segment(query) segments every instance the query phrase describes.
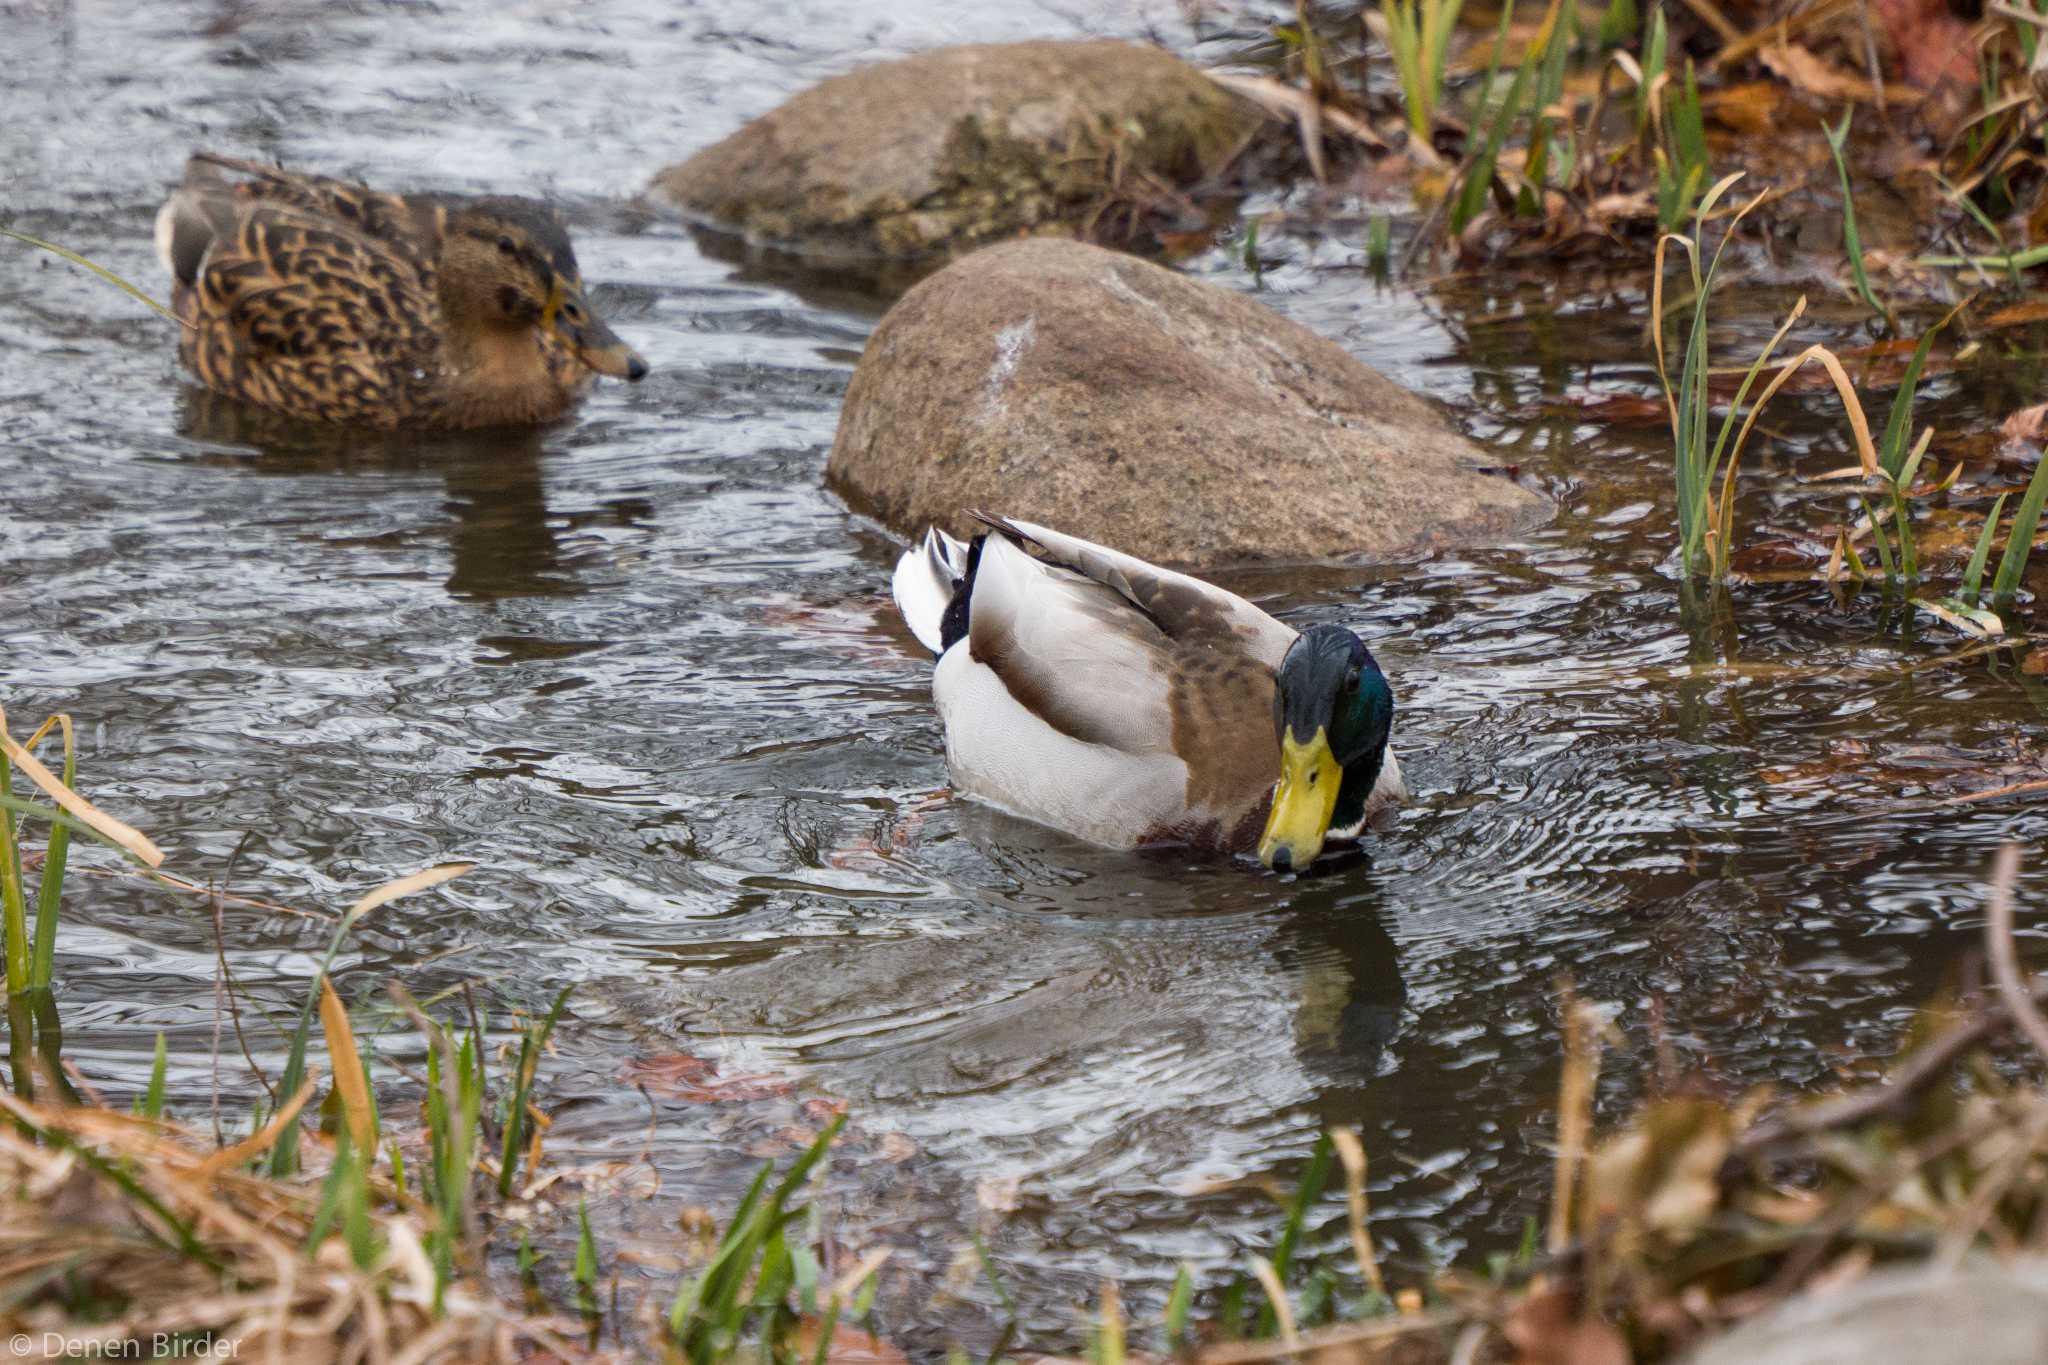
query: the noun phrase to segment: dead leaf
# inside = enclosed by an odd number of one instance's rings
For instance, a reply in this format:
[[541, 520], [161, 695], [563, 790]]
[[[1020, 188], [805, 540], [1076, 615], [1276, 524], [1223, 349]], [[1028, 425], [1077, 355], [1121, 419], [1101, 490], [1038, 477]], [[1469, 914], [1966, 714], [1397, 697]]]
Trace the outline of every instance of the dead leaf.
[[693, 1103], [712, 1103], [751, 1100], [787, 1095], [795, 1089], [792, 1079], [766, 1074], [721, 1075], [716, 1062], [679, 1052], [652, 1057], [628, 1059], [621, 1069], [621, 1079], [643, 1087], [653, 1096]]
[[1687, 1237], [1714, 1213], [1721, 1195], [1717, 1175], [1732, 1140], [1732, 1118], [1726, 1106], [1707, 1098], [1673, 1098], [1650, 1105], [1629, 1129], [1597, 1147], [1588, 1159], [1579, 1226], [1582, 1232], [1613, 1224], [1675, 1240]]
[[1736, 572], [1748, 575], [1789, 570], [1808, 570], [1827, 560], [1830, 546], [1799, 537], [1779, 537], [1752, 542], [1737, 549], [1730, 557], [1730, 567]]
[[[824, 1355], [825, 1365], [908, 1365], [907, 1357], [900, 1348], [841, 1320], [835, 1327]], [[794, 1332], [793, 1355], [798, 1360], [811, 1361], [816, 1359], [822, 1323], [814, 1317], [806, 1316], [798, 1324]]]
[[2021, 409], [2008, 416], [2000, 426], [2000, 436], [2006, 443], [2013, 444], [2037, 442], [2042, 439], [2044, 428], [2048, 428], [2048, 402]]
[[1668, 412], [1663, 399], [1643, 394], [1568, 392], [1543, 405], [1544, 415], [1559, 415], [1592, 420], [1608, 425], [1657, 426], [1668, 422]]
[[1503, 1327], [1503, 1333], [1517, 1351], [1519, 1365], [1630, 1365], [1632, 1357], [1625, 1342], [1611, 1324], [1598, 1317], [1579, 1315], [1574, 1295], [1561, 1287], [1528, 1296], [1518, 1304]]
[[1749, 81], [1706, 94], [1701, 99], [1702, 113], [1724, 126], [1739, 133], [1762, 135], [1772, 131], [1782, 99], [1782, 89], [1776, 83], [1767, 81]]
[[331, 979], [323, 975], [321, 981], [320, 1016], [334, 1072], [333, 1092], [339, 1097], [356, 1153], [374, 1163], [378, 1145], [375, 1113], [367, 1088], [365, 1070], [354, 1038], [348, 1013], [332, 985]]
[[[1786, 44], [1766, 47], [1758, 53], [1758, 59], [1767, 69], [1802, 92], [1831, 103], [1845, 100], [1868, 104], [1878, 103], [1878, 90], [1869, 80], [1836, 67], [1802, 46]], [[1913, 89], [1886, 89], [1885, 98], [1889, 105], [1912, 104], [1924, 97], [1924, 91]]]
[[2048, 320], [2048, 299], [2038, 299], [2015, 304], [1998, 310], [1981, 319], [1981, 325], [1986, 328], [1995, 329], [2027, 325]]
[[1965, 635], [1977, 639], [1986, 639], [2004, 635], [2003, 623], [1995, 613], [1981, 608], [1974, 608], [1954, 597], [1938, 600], [1915, 597], [1912, 601], [1914, 606], [1925, 611]]
[[1874, 1264], [1874, 1253], [1869, 1246], [1858, 1246], [1841, 1256], [1805, 1284], [1804, 1292], [1811, 1295], [1827, 1294], [1844, 1288], [1862, 1278]]
[[978, 1181], [976, 1189], [977, 1201], [981, 1208], [993, 1212], [1004, 1213], [1013, 1212], [1018, 1208], [1021, 1183], [1020, 1177], [984, 1177]]
[[[1972, 27], [1950, 10], [1945, 0], [1870, 0], [1869, 15], [1890, 41], [1904, 79], [1923, 92], [1945, 83], [1971, 87], [1977, 80], [1977, 62]], [[1904, 92], [1888, 88], [1886, 97], [1895, 103]]]
[[159, 866], [165, 857], [154, 843], [132, 827], [105, 814], [76, 793], [7, 733], [5, 710], [0, 708], [0, 755], [11, 761], [67, 813], [89, 825], [151, 868]]

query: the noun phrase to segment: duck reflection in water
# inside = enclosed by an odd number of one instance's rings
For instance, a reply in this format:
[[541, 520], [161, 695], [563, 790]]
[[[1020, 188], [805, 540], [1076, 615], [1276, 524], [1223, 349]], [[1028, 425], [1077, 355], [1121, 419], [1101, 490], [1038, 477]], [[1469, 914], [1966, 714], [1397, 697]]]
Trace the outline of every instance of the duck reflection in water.
[[1124, 940], [1132, 956], [1193, 950], [1182, 963], [1191, 977], [1275, 977], [1294, 998], [1292, 1052], [1311, 1086], [1338, 1086], [1349, 1092], [1376, 1076], [1401, 1026], [1406, 995], [1397, 946], [1386, 928], [1369, 854], [1359, 849], [1319, 863], [1316, 875], [1283, 881], [1260, 875], [1251, 862], [1190, 855], [1184, 848], [1128, 853], [1101, 849], [974, 801], [955, 801], [950, 805], [973, 849], [1011, 883], [994, 894], [1011, 905], [1078, 919], [1094, 936]]
[[[579, 557], [563, 547], [546, 501], [543, 430], [510, 428], [424, 435], [343, 429], [292, 420], [194, 386], [186, 390], [179, 427], [181, 435], [213, 445], [253, 447], [257, 454], [221, 452], [213, 459], [262, 474], [285, 476], [344, 473], [439, 474], [444, 486], [443, 508], [455, 519], [448, 535], [453, 564], [445, 588], [455, 598], [486, 601], [528, 596], [568, 595], [588, 591]], [[631, 519], [650, 510], [637, 502], [609, 507], [610, 514]], [[382, 481], [365, 482], [365, 499], [384, 497], [390, 490]]]

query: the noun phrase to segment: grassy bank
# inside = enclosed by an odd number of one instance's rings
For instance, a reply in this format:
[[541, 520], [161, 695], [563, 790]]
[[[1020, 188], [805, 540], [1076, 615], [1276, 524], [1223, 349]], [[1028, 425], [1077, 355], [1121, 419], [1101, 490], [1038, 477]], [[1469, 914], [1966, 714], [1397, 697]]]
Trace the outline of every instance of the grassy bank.
[[[1560, 259], [1645, 250], [1660, 233], [1684, 231], [1723, 174], [1748, 169], [1767, 221], [1798, 217], [1835, 191], [1842, 214], [1833, 236], [1843, 292], [1896, 330], [1896, 306], [1967, 289], [2022, 289], [2048, 253], [2039, 242], [2043, 92], [2031, 78], [2044, 21], [2025, 7], [1995, 6], [1972, 22], [1941, 6], [1900, 5], [1873, 12], [1836, 0], [1815, 4], [1536, 3], [1475, 9], [1459, 0], [1383, 0], [1301, 7], [1258, 54], [1287, 91], [1225, 78], [1298, 126], [1304, 162], [1317, 178], [1341, 186], [1366, 166], [1373, 184], [1408, 183], [1425, 218], [1408, 257], [1444, 248], [1466, 258]], [[1911, 239], [1859, 230], [1849, 166], [1892, 165], [1913, 170], [1859, 181], [1905, 200]]]
[[[424, 1075], [367, 1060], [325, 965], [313, 975], [279, 1076], [251, 1072], [260, 1101], [241, 1132], [207, 1133], [164, 1114], [165, 1051], [141, 1095], [108, 1097], [63, 1058], [51, 963], [68, 895], [73, 837], [117, 849], [139, 876], [165, 878], [155, 845], [78, 795], [68, 725], [59, 717], [22, 745], [6, 737], [0, 870], [7, 939], [9, 1072], [0, 1112], [0, 1330], [42, 1352], [296, 1360], [485, 1361], [588, 1359], [839, 1361], [900, 1359], [866, 1322], [887, 1251], [839, 1249], [809, 1201], [838, 1161], [839, 1114], [794, 1159], [766, 1165], [697, 1259], [670, 1284], [613, 1273], [629, 1248], [600, 1245], [548, 1162], [545, 1057], [564, 1004], [492, 1032], [467, 990], [420, 1002], [392, 982], [389, 1008], [425, 1041]], [[1380, 1266], [1373, 1247], [1367, 1154], [1350, 1132], [1326, 1134], [1276, 1217], [1273, 1243], [1227, 1280], [1203, 1283], [1185, 1269], [1167, 1302], [1127, 1314], [1117, 1286], [1105, 1283], [1085, 1354], [1098, 1365], [1161, 1356], [1222, 1363], [1304, 1355], [1345, 1360], [1660, 1360], [1821, 1283], [1838, 1286], [1883, 1263], [2048, 1250], [2048, 1022], [2015, 957], [2011, 892], [2019, 855], [2009, 848], [1991, 877], [1980, 978], [1922, 1012], [1882, 1076], [1815, 1099], [1719, 1093], [1660, 1064], [1641, 1109], [1606, 1132], [1596, 1131], [1592, 1101], [1613, 1024], [1561, 986], [1558, 1011], [1564, 1061], [1547, 1216], [1516, 1255], [1419, 1279]], [[359, 924], [398, 897], [424, 893], [468, 869], [458, 863], [375, 889], [336, 918], [327, 965]], [[527, 1239], [540, 1209], [578, 1231], [572, 1256], [543, 1257]], [[1301, 1254], [1309, 1232], [1335, 1222], [1347, 1229], [1352, 1256], [1335, 1262]], [[1024, 1339], [1002, 1331], [988, 1359], [1020, 1359], [1073, 1345]], [[983, 1251], [980, 1266], [1013, 1322], [1024, 1319]], [[53, 737], [63, 743], [56, 769], [30, 751]]]

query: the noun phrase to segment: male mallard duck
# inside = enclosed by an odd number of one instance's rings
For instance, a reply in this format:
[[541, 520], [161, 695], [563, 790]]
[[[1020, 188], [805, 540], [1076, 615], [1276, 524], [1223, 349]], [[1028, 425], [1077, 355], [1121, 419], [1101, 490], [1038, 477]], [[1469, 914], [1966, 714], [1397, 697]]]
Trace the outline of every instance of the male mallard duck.
[[[175, 278], [172, 307], [181, 320], [180, 359], [209, 389], [294, 417], [386, 427], [458, 428], [542, 422], [563, 413], [599, 373], [639, 380], [648, 368], [591, 310], [563, 222], [549, 206], [526, 198], [383, 193], [355, 184], [202, 153], [188, 161], [185, 179], [157, 215], [158, 254]], [[231, 183], [223, 169], [249, 178]]]
[[962, 793], [1110, 848], [1182, 843], [1256, 856], [1278, 870], [1307, 867], [1328, 840], [1356, 838], [1374, 812], [1407, 796], [1389, 745], [1393, 703], [1389, 684], [1361, 639], [1341, 626], [1315, 625], [1300, 634], [1233, 593], [1096, 544], [1021, 521], [982, 517], [989, 531], [966, 544], [935, 528], [901, 556], [893, 577], [894, 600], [916, 637], [939, 656], [932, 682], [953, 783]]

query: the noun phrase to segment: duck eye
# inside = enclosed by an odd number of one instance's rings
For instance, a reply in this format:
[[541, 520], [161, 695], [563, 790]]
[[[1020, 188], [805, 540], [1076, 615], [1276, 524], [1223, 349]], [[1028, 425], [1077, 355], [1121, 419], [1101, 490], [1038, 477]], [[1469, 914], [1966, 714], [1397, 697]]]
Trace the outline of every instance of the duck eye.
[[1346, 672], [1344, 687], [1346, 691], [1356, 691], [1361, 681], [1361, 669], [1354, 665]]
[[515, 241], [508, 235], [502, 235], [497, 239], [496, 246], [498, 251], [502, 254], [508, 256], [514, 255], [517, 249]]
[[561, 309], [562, 315], [573, 321], [579, 321], [582, 316], [582, 311], [574, 302], [564, 303]]

